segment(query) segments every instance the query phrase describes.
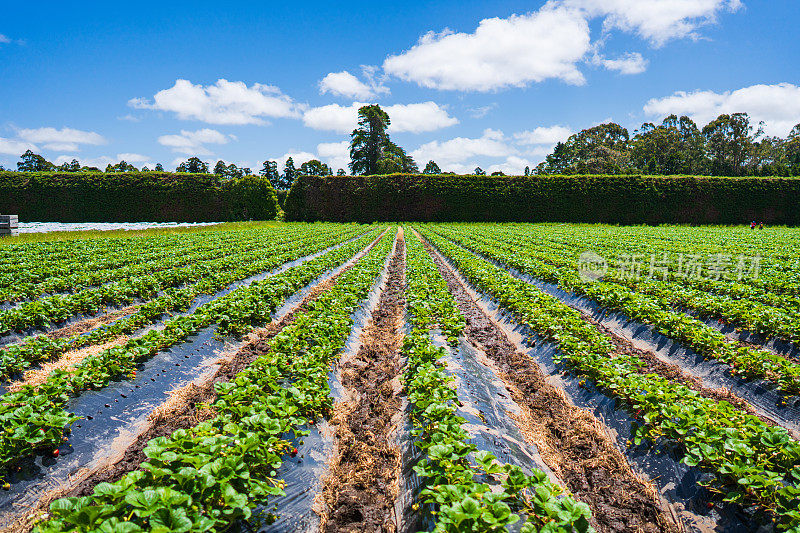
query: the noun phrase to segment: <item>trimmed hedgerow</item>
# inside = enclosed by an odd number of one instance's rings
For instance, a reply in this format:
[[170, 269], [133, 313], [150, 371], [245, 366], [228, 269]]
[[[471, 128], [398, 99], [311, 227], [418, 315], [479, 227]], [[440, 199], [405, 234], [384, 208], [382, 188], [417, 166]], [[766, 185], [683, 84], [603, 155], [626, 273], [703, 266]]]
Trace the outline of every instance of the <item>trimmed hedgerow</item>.
[[367, 221], [486, 221], [643, 223], [648, 224], [671, 223], [721, 224], [749, 222], [754, 219], [770, 224], [797, 225], [800, 221], [800, 179], [782, 178], [617, 175], [555, 176], [474, 176], [393, 174], [377, 176], [301, 176], [295, 183], [285, 201], [286, 220]]
[[276, 193], [267, 179], [257, 176], [250, 176], [224, 181], [214, 174], [199, 174], [155, 172], [100, 173], [30, 172], [0, 172], [0, 212], [18, 214], [21, 220], [32, 221], [77, 222], [171, 221], [180, 222], [229, 221], [252, 219], [259, 220], [273, 220], [279, 211]]

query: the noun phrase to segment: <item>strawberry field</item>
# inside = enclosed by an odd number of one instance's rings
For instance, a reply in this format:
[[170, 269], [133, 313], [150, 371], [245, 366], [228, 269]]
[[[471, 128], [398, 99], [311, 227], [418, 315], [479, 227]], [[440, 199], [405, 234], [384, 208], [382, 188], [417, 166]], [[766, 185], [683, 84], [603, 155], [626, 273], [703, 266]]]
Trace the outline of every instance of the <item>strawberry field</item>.
[[107, 236], [0, 241], [0, 531], [441, 531], [643, 531], [800, 531], [800, 231], [788, 228], [692, 227], [629, 227], [565, 224], [407, 224], [256, 223]]

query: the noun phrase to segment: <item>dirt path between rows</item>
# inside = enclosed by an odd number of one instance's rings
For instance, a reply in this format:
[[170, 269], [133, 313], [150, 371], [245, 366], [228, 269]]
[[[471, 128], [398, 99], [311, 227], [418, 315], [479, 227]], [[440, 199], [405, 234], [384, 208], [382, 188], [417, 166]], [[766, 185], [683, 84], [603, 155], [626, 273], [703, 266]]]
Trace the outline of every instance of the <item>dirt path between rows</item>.
[[136, 304], [108, 312], [96, 317], [86, 319], [51, 331], [44, 335], [55, 339], [73, 336], [85, 333], [98, 327], [113, 322], [122, 317], [133, 314], [143, 304]]
[[434, 259], [467, 322], [464, 333], [470, 343], [483, 350], [495, 366], [496, 371], [512, 392], [513, 398], [522, 408], [523, 412], [515, 417], [524, 435], [536, 445], [546, 463], [562, 481], [575, 498], [587, 504], [591, 508], [593, 526], [600, 532], [673, 532], [677, 530], [675, 517], [661, 505], [653, 485], [639, 478], [604, 430], [601, 423], [589, 412], [573, 405], [559, 388], [547, 383], [541, 369], [526, 355], [517, 350], [499, 325], [487, 316], [449, 266], [425, 239], [423, 243]]
[[[215, 383], [229, 381], [248, 366], [259, 356], [269, 350], [269, 341], [284, 329], [293, 323], [297, 315], [307, 310], [309, 304], [333, 286], [339, 277], [352, 268], [358, 260], [351, 260], [343, 269], [311, 289], [300, 304], [278, 321], [256, 330], [246, 337], [245, 344], [235, 353], [221, 359], [219, 368], [207, 379], [200, 384], [193, 383], [172, 392], [168, 400], [150, 414], [151, 425], [129, 446], [121, 452], [119, 460], [85, 476], [70, 488], [58, 490], [42, 496], [35, 508], [28, 511], [3, 532], [27, 532], [31, 530], [37, 517], [47, 510], [52, 501], [65, 497], [86, 496], [92, 494], [96, 485], [105, 482], [115, 482], [131, 471], [135, 470], [147, 459], [143, 451], [149, 441], [160, 436], [168, 436], [178, 429], [187, 429], [216, 416], [215, 412], [207, 406], [216, 400]], [[360, 260], [384, 237], [382, 233], [357, 255]]]
[[394, 437], [401, 414], [401, 406], [399, 377], [401, 372], [402, 324], [405, 306], [405, 244], [401, 227], [398, 235], [394, 255], [388, 267], [387, 277], [376, 308], [361, 336], [359, 349], [355, 355], [339, 364], [340, 380], [345, 391], [346, 399], [335, 404], [331, 423], [335, 426], [336, 452], [325, 480], [322, 496], [325, 504], [321, 530], [327, 532], [394, 532], [398, 529], [394, 519], [394, 503], [398, 495], [401, 464], [401, 454]]

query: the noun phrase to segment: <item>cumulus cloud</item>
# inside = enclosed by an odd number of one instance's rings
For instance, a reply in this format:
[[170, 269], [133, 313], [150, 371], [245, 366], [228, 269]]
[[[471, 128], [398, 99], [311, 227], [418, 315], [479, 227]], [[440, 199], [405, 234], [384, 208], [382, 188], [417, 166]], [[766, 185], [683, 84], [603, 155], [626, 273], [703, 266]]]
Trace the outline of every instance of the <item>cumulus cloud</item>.
[[278, 165], [278, 171], [282, 173], [288, 159], [291, 157], [295, 168], [298, 169], [305, 162], [315, 159], [319, 159], [315, 154], [305, 151], [291, 151], [282, 155], [282, 156], [270, 158], [270, 160], [276, 161]]
[[531, 167], [530, 161], [517, 156], [508, 156], [506, 160], [500, 163], [491, 165], [485, 169], [488, 174], [498, 171], [508, 175], [522, 175], [526, 166]]
[[256, 83], [248, 87], [243, 81], [231, 82], [222, 78], [210, 86], [196, 85], [185, 79], [178, 79], [172, 88], [162, 90], [155, 94], [152, 101], [144, 98], [134, 98], [128, 101], [129, 106], [138, 109], [152, 109], [175, 113], [178, 118], [185, 120], [197, 120], [211, 124], [239, 125], [250, 124], [266, 124], [265, 118], [291, 118], [299, 116], [301, 107], [290, 98], [282, 93], [278, 87]]
[[210, 144], [226, 144], [232, 139], [236, 138], [231, 135], [225, 135], [215, 129], [204, 128], [194, 131], [181, 130], [180, 134], [164, 135], [159, 137], [158, 141], [161, 145], [169, 147], [175, 152], [195, 156], [202, 156], [213, 155], [213, 152], [205, 145]]
[[410, 81], [429, 88], [466, 91], [489, 91], [509, 87], [518, 87], [552, 78], [560, 79], [571, 84], [584, 84], [584, 78], [576, 65], [590, 49], [590, 35], [588, 21], [574, 10], [548, 4], [538, 11], [525, 15], [513, 15], [508, 18], [483, 19], [473, 33], [453, 32], [448, 30], [438, 33], [430, 32], [424, 35], [415, 46], [401, 54], [390, 56], [383, 63], [384, 71], [406, 81]]
[[492, 158], [505, 157], [516, 154], [517, 150], [510, 144], [502, 131], [487, 128], [479, 138], [458, 137], [445, 141], [433, 141], [424, 144], [410, 153], [417, 162], [424, 165], [428, 160], [435, 160], [443, 171], [452, 170], [458, 172], [468, 172], [475, 168], [474, 157]]
[[[636, 34], [658, 48], [670, 40], [684, 38], [699, 39], [701, 27], [715, 22], [721, 13], [735, 11], [741, 7], [741, 0], [550, 0], [537, 11], [505, 18], [483, 19], [472, 33], [447, 30], [427, 33], [410, 49], [386, 58], [382, 67], [387, 74], [433, 89], [486, 92], [511, 87], [521, 87], [553, 78], [578, 86], [586, 81], [578, 66], [587, 59], [603, 67], [625, 74], [635, 74], [646, 70], [647, 62], [639, 53], [628, 53], [619, 58], [608, 59], [597, 54], [607, 36], [615, 30]], [[602, 19], [603, 35], [592, 44], [589, 21]]]
[[548, 127], [537, 127], [532, 130], [528, 130], [516, 133], [513, 136], [517, 143], [523, 145], [555, 145], [557, 142], [566, 140], [573, 133], [571, 129], [565, 126], [557, 125]]
[[616, 59], [608, 59], [599, 54], [594, 56], [592, 62], [593, 64], [627, 75], [639, 74], [645, 71], [649, 62], [638, 52], [636, 53], [628, 53]]
[[39, 149], [33, 144], [29, 142], [17, 139], [0, 138], [0, 154], [4, 154], [18, 156], [22, 155], [25, 151], [30, 150], [35, 151]]
[[773, 85], [760, 84], [720, 93], [700, 90], [692, 92], [679, 91], [667, 97], [650, 99], [644, 107], [645, 114], [655, 118], [662, 118], [670, 114], [690, 116], [701, 127], [714, 119], [719, 115], [724, 113], [747, 112], [753, 122], [764, 121], [764, 130], [767, 135], [786, 136], [795, 124], [800, 123], [800, 87], [789, 83], [781, 83]]
[[135, 164], [145, 166], [149, 166], [152, 170], [153, 164], [150, 157], [144, 155], [133, 153], [118, 153], [116, 157], [108, 156], [102, 156], [91, 158], [77, 157], [70, 155], [61, 155], [52, 160], [56, 165], [60, 165], [64, 163], [70, 163], [73, 159], [77, 159], [82, 166], [91, 166], [96, 167], [102, 170], [109, 164], [116, 164], [123, 160], [131, 164]]
[[321, 143], [317, 145], [318, 159], [328, 164], [335, 173], [340, 168], [347, 170], [350, 161], [349, 146], [349, 141], [343, 141], [331, 143]]
[[65, 151], [78, 151], [81, 145], [101, 145], [107, 143], [106, 139], [97, 133], [67, 128], [57, 129], [50, 127], [32, 129], [20, 129], [16, 131], [19, 138], [30, 143], [43, 144], [44, 148], [52, 150]]
[[319, 83], [321, 95], [329, 93], [338, 96], [354, 99], [367, 99], [376, 97], [379, 94], [385, 94], [389, 92], [389, 89], [381, 84], [376, 82], [371, 74], [372, 70], [366, 69], [368, 79], [368, 83], [364, 83], [348, 71], [337, 72], [327, 74]]
[[[438, 130], [458, 123], [458, 119], [449, 115], [447, 110], [435, 103], [429, 102], [410, 104], [399, 104], [381, 107], [389, 114], [391, 121], [389, 132], [396, 133], [403, 132], [420, 133]], [[350, 133], [357, 125], [357, 114], [360, 107], [369, 104], [355, 101], [351, 106], [342, 106], [338, 104], [332, 104], [306, 110], [303, 116], [303, 121], [306, 126], [319, 130], [332, 131], [339, 133]]]
[[550, 5], [556, 5], [582, 10], [587, 18], [602, 17], [604, 30], [608, 32], [614, 29], [635, 33], [658, 47], [673, 39], [685, 38], [700, 39], [699, 28], [716, 21], [719, 13], [737, 11], [742, 5], [740, 0], [551, 0]]

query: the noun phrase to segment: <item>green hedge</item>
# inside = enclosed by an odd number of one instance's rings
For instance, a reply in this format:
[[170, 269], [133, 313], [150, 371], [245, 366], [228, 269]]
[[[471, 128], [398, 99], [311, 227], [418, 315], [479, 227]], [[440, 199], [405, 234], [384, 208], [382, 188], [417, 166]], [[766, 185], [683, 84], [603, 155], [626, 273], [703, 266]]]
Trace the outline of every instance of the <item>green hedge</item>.
[[749, 222], [754, 219], [770, 224], [800, 225], [800, 180], [791, 178], [731, 178], [684, 176], [602, 175], [572, 176], [474, 176], [393, 174], [381, 176], [301, 176], [290, 191], [284, 208], [287, 220], [324, 221], [469, 221], [594, 222], [629, 224], [687, 223], [704, 224], [732, 224]]
[[230, 221], [241, 220], [270, 220], [275, 218], [279, 211], [276, 193], [267, 179], [256, 176], [248, 176], [223, 182], [218, 175], [158, 172], [100, 173], [30, 172], [0, 172], [0, 213], [17, 214], [22, 221], [83, 222], [169, 221], [182, 222]]

